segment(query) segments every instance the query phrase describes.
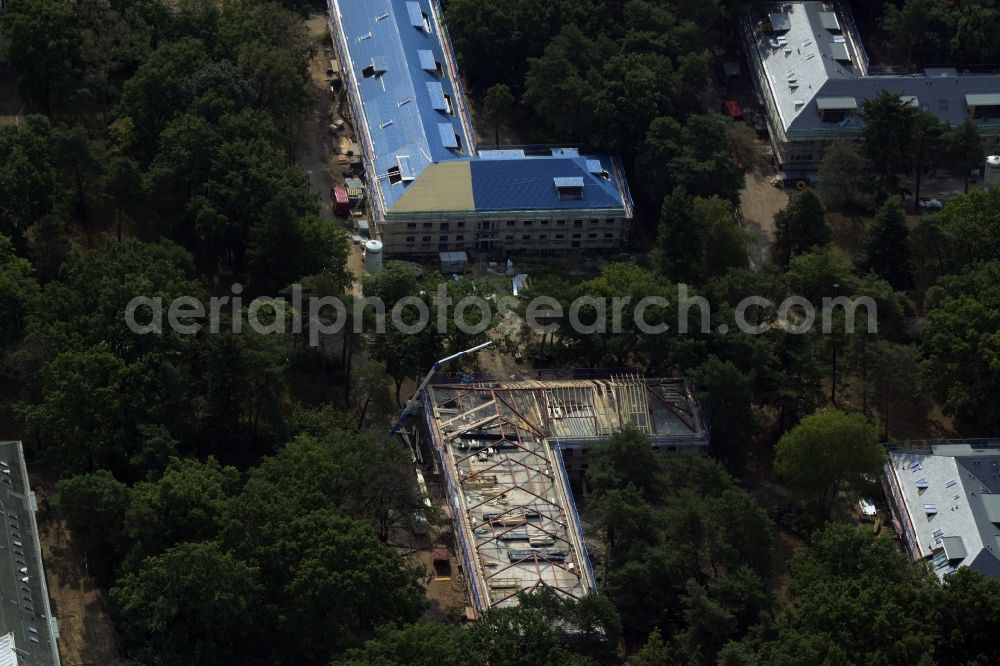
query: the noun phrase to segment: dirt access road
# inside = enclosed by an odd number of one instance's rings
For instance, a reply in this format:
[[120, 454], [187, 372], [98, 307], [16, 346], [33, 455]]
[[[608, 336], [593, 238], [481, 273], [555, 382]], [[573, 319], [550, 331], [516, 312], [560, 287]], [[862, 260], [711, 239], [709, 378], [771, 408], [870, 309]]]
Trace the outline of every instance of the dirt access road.
[[744, 228], [751, 235], [750, 260], [752, 267], [757, 268], [771, 261], [771, 247], [775, 239], [775, 229], [774, 216], [788, 204], [789, 196], [781, 189], [776, 188], [768, 182], [768, 178], [756, 171], [746, 175], [746, 185], [740, 196], [740, 207], [744, 220]]
[[[341, 103], [330, 93], [330, 85], [326, 72], [329, 59], [334, 56], [330, 41], [326, 13], [315, 13], [310, 16], [306, 23], [311, 38], [319, 46], [310, 63], [310, 73], [316, 92], [316, 104], [304, 130], [303, 144], [298, 161], [301, 168], [308, 174], [311, 186], [319, 194], [321, 205], [321, 214], [324, 218], [336, 220], [347, 232], [348, 228], [344, 219], [334, 215], [329, 195], [331, 188], [344, 182], [343, 170], [347, 167], [336, 164], [337, 143], [335, 138], [329, 134], [327, 127], [334, 112], [338, 111]], [[360, 281], [363, 275], [362, 247], [352, 245], [348, 265], [355, 278], [354, 287], [355, 295], [360, 297]]]
[[60, 635], [57, 643], [62, 664], [90, 664], [111, 665], [118, 660], [117, 640], [110, 616], [109, 605], [106, 594], [89, 574], [86, 562], [80, 551], [72, 543], [72, 536], [62, 521], [56, 519], [45, 501], [45, 489], [54, 487], [55, 477], [46, 470], [33, 466], [30, 473], [41, 507], [37, 515], [41, 547], [52, 612], [57, 619]]

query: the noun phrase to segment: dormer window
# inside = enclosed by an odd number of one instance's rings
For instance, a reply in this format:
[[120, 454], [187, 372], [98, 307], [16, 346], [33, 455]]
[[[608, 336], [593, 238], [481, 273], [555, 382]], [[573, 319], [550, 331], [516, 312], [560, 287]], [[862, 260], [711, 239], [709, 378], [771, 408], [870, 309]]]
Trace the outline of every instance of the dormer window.
[[427, 83], [428, 92], [431, 99], [432, 108], [450, 115], [454, 115], [454, 108], [451, 97], [444, 90], [440, 82], [434, 81]]
[[460, 136], [456, 133], [452, 123], [439, 123], [438, 128], [441, 141], [444, 147], [460, 152], [463, 150]]
[[431, 33], [431, 27], [430, 18], [422, 9], [419, 2], [410, 1], [406, 3], [407, 7], [407, 11], [411, 26], [424, 31], [429, 34]]
[[822, 122], [831, 123], [839, 123], [845, 120], [849, 116], [855, 114], [858, 109], [857, 101], [855, 97], [842, 96], [844, 97], [817, 97], [816, 102], [817, 108]]
[[418, 50], [418, 58], [422, 69], [438, 76], [443, 76], [443, 66], [441, 62], [437, 60], [431, 50]]
[[582, 200], [584, 184], [582, 177], [555, 177], [554, 182], [560, 200]]

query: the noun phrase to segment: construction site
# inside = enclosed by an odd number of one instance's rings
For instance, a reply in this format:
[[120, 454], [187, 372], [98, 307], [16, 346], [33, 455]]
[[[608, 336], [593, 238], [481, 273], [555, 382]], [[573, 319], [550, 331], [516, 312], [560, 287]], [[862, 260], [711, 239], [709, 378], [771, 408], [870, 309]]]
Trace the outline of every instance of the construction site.
[[499, 606], [517, 605], [517, 594], [547, 587], [563, 597], [580, 598], [596, 586], [571, 485], [571, 471], [575, 482], [582, 483], [587, 467], [586, 450], [624, 428], [633, 428], [649, 436], [655, 449], [664, 453], [706, 453], [709, 434], [696, 402], [683, 379], [647, 379], [637, 375], [590, 380], [576, 380], [446, 383], [428, 386], [423, 401], [425, 424], [453, 518], [457, 555], [461, 561], [471, 603], [476, 612]]

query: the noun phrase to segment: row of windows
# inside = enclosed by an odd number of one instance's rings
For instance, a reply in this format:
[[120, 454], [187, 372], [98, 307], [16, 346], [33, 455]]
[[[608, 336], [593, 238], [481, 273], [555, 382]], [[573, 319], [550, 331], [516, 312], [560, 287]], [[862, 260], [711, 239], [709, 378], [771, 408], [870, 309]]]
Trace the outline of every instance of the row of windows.
[[[521, 237], [522, 240], [532, 240], [532, 234], [523, 234]], [[612, 232], [606, 232], [603, 237], [609, 239], [616, 237]], [[505, 240], [510, 241], [515, 240], [515, 235], [511, 234], [505, 235]], [[594, 239], [598, 238], [598, 233], [589, 233], [587, 236], [588, 239]], [[538, 240], [544, 240], [548, 239], [548, 234], [538, 234]], [[555, 234], [554, 239], [559, 240], [565, 238], [565, 234]], [[583, 235], [579, 233], [575, 233], [571, 235], [573, 239], [579, 239]]]
[[[443, 243], [447, 243], [451, 240], [455, 242], [460, 242], [464, 241], [464, 235], [460, 234], [451, 239], [446, 235], [438, 236], [438, 242]], [[421, 236], [421, 243], [433, 243], [432, 236]], [[406, 236], [406, 243], [411, 244], [416, 243], [416, 236]], [[534, 238], [532, 234], [523, 234], [521, 240], [526, 241], [530, 241]], [[613, 239], [617, 236], [610, 232], [602, 234], [604, 239]], [[553, 240], [565, 240], [565, 234], [553, 234]], [[588, 240], [593, 240], [598, 238], [598, 233], [590, 233], [586, 235]], [[549, 234], [538, 234], [537, 240], [549, 240]], [[504, 241], [515, 241], [515, 235], [509, 234], [504, 237]], [[582, 234], [577, 233], [572, 235], [572, 239], [580, 239]]]
[[[450, 222], [441, 222], [439, 228], [440, 231], [446, 231], [450, 229]], [[423, 229], [433, 229], [435, 223], [430, 222], [426, 222], [421, 224]], [[407, 223], [407, 229], [409, 230], [417, 228], [417, 223], [412, 223]], [[466, 223], [463, 220], [456, 223], [456, 228], [464, 228]]]
[[[442, 231], [446, 231], [450, 229], [450, 222], [444, 222], [436, 223], [432, 222], [420, 223], [423, 230], [431, 230], [435, 228], [435, 224], [438, 224], [438, 230]], [[526, 220], [520, 221], [520, 226], [533, 226], [536, 222], [541, 226], [548, 226], [552, 220], [542, 219], [544, 220]], [[584, 226], [584, 220], [572, 220], [572, 226], [575, 228], [580, 228]], [[602, 221], [607, 225], [613, 225], [617, 223], [619, 219], [613, 218], [608, 218]], [[417, 229], [418, 223], [413, 222], [406, 223], [406, 230], [412, 230]], [[589, 219], [589, 226], [595, 226], [601, 224], [602, 219]], [[517, 226], [519, 222], [515, 220], [508, 220], [504, 222], [507, 227]], [[484, 229], [491, 229], [495, 226], [490, 222], [485, 222], [480, 226]], [[567, 220], [554, 220], [556, 226], [567, 226]], [[463, 220], [455, 223], [456, 228], [464, 228], [466, 223]]]
[[[443, 235], [438, 237], [439, 242], [446, 243], [449, 241], [449, 236]], [[423, 236], [420, 242], [428, 243], [432, 242], [432, 236]], [[454, 241], [459, 242], [464, 241], [464, 235], [455, 235]], [[415, 236], [406, 236], [406, 243], [411, 243], [415, 242]]]

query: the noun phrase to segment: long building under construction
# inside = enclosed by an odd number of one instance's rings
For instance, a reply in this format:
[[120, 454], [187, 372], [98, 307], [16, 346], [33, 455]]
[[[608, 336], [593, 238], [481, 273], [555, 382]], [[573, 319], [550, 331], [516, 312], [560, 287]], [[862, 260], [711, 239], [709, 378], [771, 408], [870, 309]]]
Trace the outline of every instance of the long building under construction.
[[426, 425], [441, 468], [452, 511], [459, 552], [472, 602], [478, 611], [517, 603], [517, 594], [547, 587], [565, 597], [580, 598], [596, 586], [569, 479], [582, 481], [587, 468], [586, 451], [627, 426], [648, 434], [655, 449], [664, 453], [704, 453], [708, 446], [708, 432], [699, 408], [684, 380], [629, 376], [595, 380], [575, 380], [459, 383], [430, 385], [423, 400]]

